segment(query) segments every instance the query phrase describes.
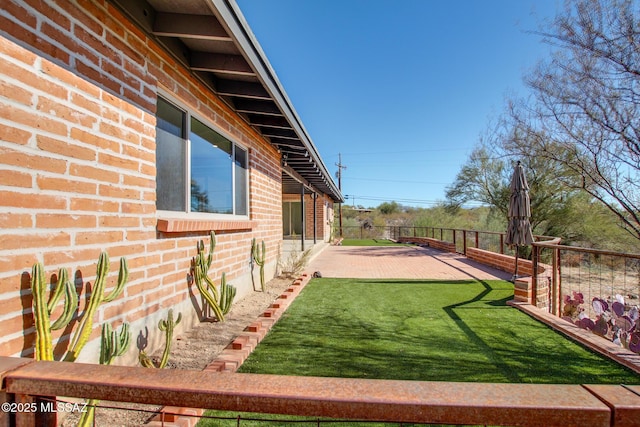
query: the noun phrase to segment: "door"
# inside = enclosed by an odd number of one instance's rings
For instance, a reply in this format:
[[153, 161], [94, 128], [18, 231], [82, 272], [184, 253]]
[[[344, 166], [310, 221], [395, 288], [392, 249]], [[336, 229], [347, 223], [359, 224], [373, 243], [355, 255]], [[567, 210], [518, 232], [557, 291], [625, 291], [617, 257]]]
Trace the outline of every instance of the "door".
[[289, 237], [300, 236], [302, 233], [302, 215], [301, 210], [302, 206], [301, 202], [283, 202], [283, 229], [284, 237]]

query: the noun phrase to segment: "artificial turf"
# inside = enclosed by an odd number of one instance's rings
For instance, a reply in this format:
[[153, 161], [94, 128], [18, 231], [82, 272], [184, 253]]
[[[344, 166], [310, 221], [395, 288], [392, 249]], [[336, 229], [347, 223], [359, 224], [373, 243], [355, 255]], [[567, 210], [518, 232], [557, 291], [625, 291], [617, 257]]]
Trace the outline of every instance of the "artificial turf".
[[640, 384], [640, 376], [612, 361], [592, 352], [505, 303], [513, 297], [513, 285], [505, 281], [453, 281], [342, 279], [313, 279], [272, 330], [242, 366], [240, 372], [270, 373], [274, 374], [437, 381], [592, 384]]
[[[640, 376], [612, 361], [592, 352], [505, 303], [513, 297], [513, 284], [502, 281], [387, 280], [322, 278], [311, 281], [265, 338], [240, 368], [239, 372], [288, 375], [469, 382], [575, 384], [640, 384]], [[202, 425], [214, 426], [227, 424], [216, 422], [205, 423], [203, 419]], [[261, 422], [255, 425], [274, 425]]]

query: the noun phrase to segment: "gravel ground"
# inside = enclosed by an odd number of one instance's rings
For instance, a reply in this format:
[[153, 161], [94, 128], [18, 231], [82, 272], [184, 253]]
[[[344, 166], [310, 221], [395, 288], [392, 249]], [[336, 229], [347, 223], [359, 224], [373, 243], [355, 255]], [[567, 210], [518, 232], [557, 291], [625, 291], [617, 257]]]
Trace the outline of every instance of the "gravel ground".
[[[266, 309], [269, 305], [291, 285], [293, 279], [275, 278], [266, 284], [266, 292], [252, 292], [233, 304], [231, 311], [225, 318], [225, 322], [203, 322], [179, 336], [175, 336], [172, 345], [170, 358], [166, 369], [202, 370], [212, 362], [222, 350]], [[100, 405], [128, 409], [97, 409], [95, 419], [95, 426], [140, 426], [145, 424], [160, 407], [154, 406], [101, 401]], [[78, 417], [70, 414], [61, 425], [66, 427], [75, 426], [78, 421]], [[151, 357], [158, 357], [163, 353], [161, 349]]]

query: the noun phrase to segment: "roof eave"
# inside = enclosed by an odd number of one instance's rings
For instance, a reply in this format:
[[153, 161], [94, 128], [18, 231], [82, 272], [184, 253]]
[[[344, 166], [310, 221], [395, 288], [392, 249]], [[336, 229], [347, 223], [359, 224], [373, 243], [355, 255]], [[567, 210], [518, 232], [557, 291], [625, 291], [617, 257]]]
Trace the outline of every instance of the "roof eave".
[[208, 0], [213, 7], [213, 11], [235, 41], [238, 47], [242, 51], [265, 88], [279, 108], [298, 136], [314, 162], [320, 167], [323, 175], [328, 178], [328, 185], [334, 194], [331, 195], [336, 202], [344, 202], [344, 197], [333, 181], [327, 169], [303, 124], [286, 93], [275, 72], [268, 61], [264, 52], [241, 12], [236, 2], [232, 0]]

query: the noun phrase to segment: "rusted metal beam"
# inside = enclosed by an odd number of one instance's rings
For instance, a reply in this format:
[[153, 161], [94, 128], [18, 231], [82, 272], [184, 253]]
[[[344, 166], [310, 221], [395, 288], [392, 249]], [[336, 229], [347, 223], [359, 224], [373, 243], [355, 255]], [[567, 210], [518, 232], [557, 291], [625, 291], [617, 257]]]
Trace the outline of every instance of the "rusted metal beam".
[[286, 414], [319, 417], [335, 417], [366, 420], [454, 424], [478, 424], [528, 426], [540, 425], [551, 426], [579, 425], [610, 426], [611, 409], [583, 387], [575, 385], [487, 384], [306, 377], [227, 373], [178, 370], [153, 370], [135, 367], [107, 366], [59, 362], [35, 362], [10, 371], [6, 377], [7, 392], [20, 395], [81, 397], [120, 401], [185, 407]]
[[591, 392], [612, 408], [612, 426], [640, 427], [640, 386], [624, 387], [613, 385], [586, 385], [585, 388]]

